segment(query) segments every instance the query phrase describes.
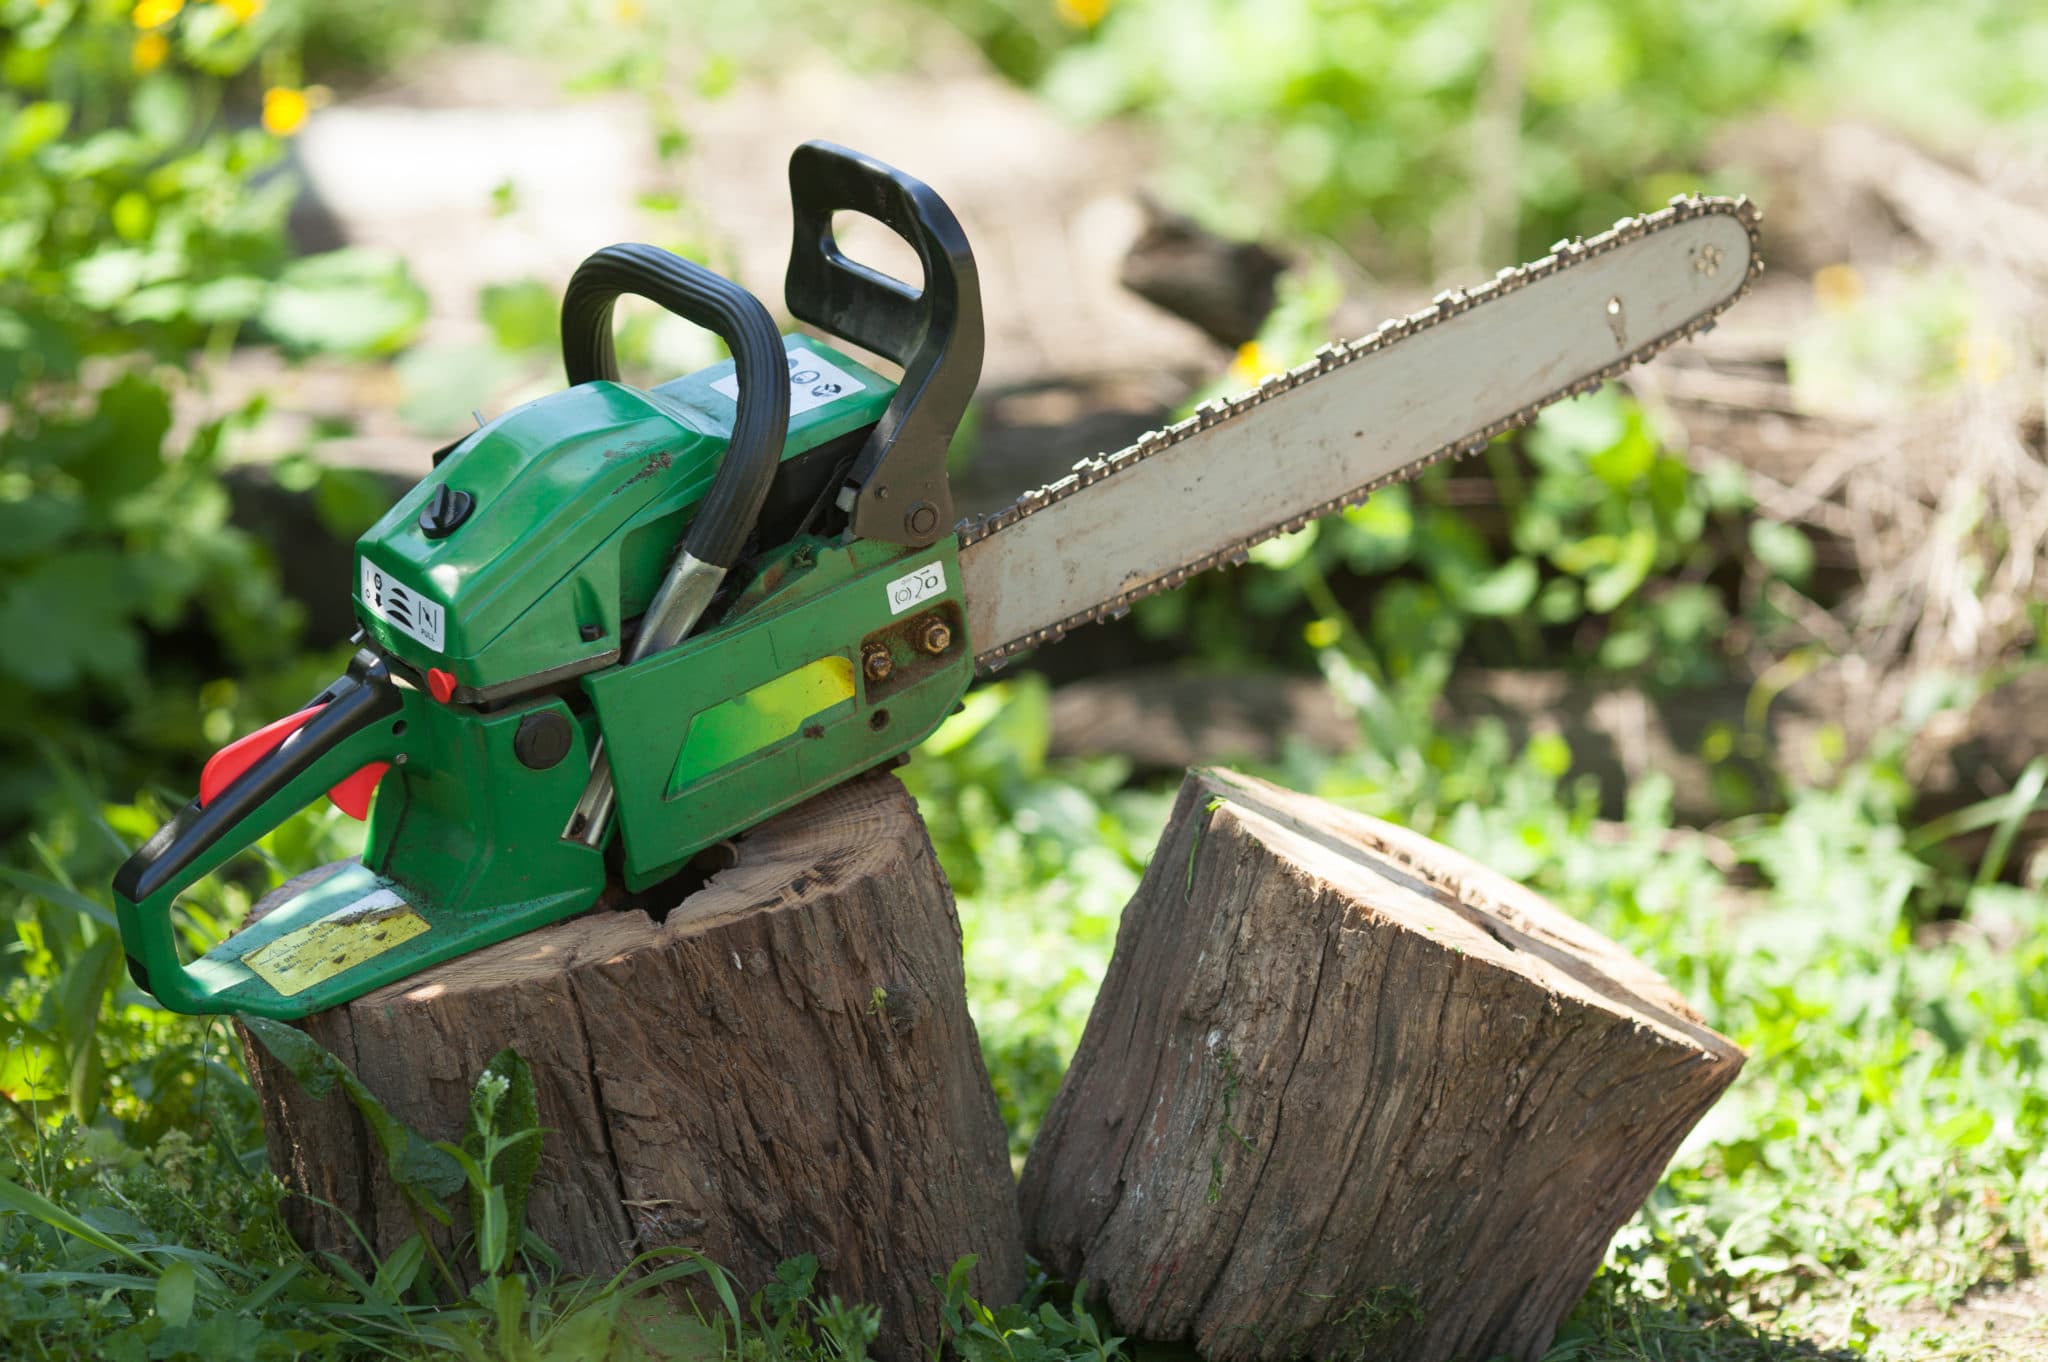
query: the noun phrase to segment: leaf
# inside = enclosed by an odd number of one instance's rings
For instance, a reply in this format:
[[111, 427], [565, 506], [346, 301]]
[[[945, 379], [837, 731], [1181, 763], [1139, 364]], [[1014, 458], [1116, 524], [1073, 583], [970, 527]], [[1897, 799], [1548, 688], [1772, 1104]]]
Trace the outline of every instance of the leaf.
[[55, 550], [83, 519], [83, 507], [74, 496], [33, 493], [20, 500], [0, 501], [0, 559], [31, 560]]
[[[550, 1362], [595, 1362], [610, 1355], [615, 1333], [615, 1320], [621, 1301], [615, 1295], [582, 1307], [557, 1320], [549, 1330], [539, 1357]], [[649, 1355], [644, 1346], [635, 1354], [641, 1358]]]
[[1342, 536], [1344, 559], [1354, 572], [1364, 574], [1387, 572], [1405, 562], [1411, 552], [1415, 523], [1410, 489], [1405, 485], [1398, 484], [1380, 490], [1362, 504], [1345, 510], [1341, 516], [1347, 531]]
[[559, 307], [554, 291], [541, 280], [528, 279], [507, 283], [486, 285], [481, 292], [481, 314], [499, 349], [515, 353], [533, 350], [552, 350], [559, 340]]
[[175, 1261], [165, 1268], [157, 1283], [156, 1298], [156, 1314], [171, 1328], [183, 1327], [191, 1319], [197, 1286], [196, 1273], [189, 1262]]
[[1645, 428], [1639, 408], [1632, 406], [1628, 408], [1624, 434], [1608, 447], [1592, 454], [1587, 461], [1588, 469], [1615, 491], [1627, 491], [1648, 477], [1657, 460], [1657, 445]]
[[168, 148], [185, 137], [193, 122], [193, 99], [186, 83], [165, 72], [146, 78], [137, 85], [131, 100], [131, 113], [137, 132], [148, 141], [160, 147]]
[[268, 1052], [283, 1064], [309, 1096], [322, 1100], [331, 1093], [343, 1065], [302, 1031], [282, 1021], [251, 1015], [240, 1017], [241, 1024], [260, 1041]]
[[0, 1053], [0, 1089], [17, 1103], [49, 1101], [64, 1095], [67, 1090], [68, 1072], [60, 1048], [52, 1040], [39, 1036], [17, 1023], [4, 1027], [10, 1042]]
[[267, 296], [268, 287], [264, 281], [254, 276], [236, 274], [214, 279], [192, 289], [187, 307], [188, 314], [196, 321], [208, 324], [244, 321], [259, 314]]
[[1568, 742], [1558, 733], [1546, 731], [1532, 735], [1525, 749], [1525, 756], [1538, 771], [1552, 779], [1562, 778], [1571, 769], [1572, 753]]
[[1455, 605], [1474, 615], [1497, 618], [1521, 614], [1535, 598], [1539, 578], [1535, 563], [1527, 558], [1518, 557], [1510, 560], [1491, 573], [1476, 575], [1448, 574], [1441, 580], [1446, 593]]
[[397, 256], [365, 248], [346, 248], [293, 261], [284, 271], [260, 314], [262, 326], [282, 343], [297, 349], [368, 357], [391, 353], [406, 345], [427, 315], [427, 297]]
[[1603, 388], [1545, 409], [1526, 437], [1525, 446], [1537, 465], [1555, 472], [1577, 472], [1597, 452], [1613, 448], [1627, 439], [1628, 421], [1624, 406], [1609, 388]]
[[1810, 578], [1814, 565], [1814, 548], [1804, 533], [1794, 526], [1781, 522], [1757, 518], [1749, 524], [1749, 540], [1752, 553], [1768, 571], [1796, 586], [1802, 585]]
[[135, 292], [146, 280], [150, 271], [150, 259], [143, 249], [131, 247], [115, 247], [101, 250], [75, 263], [68, 272], [68, 281], [72, 292], [85, 307], [103, 311], [111, 308]]
[[23, 161], [63, 134], [70, 122], [71, 111], [68, 105], [54, 101], [37, 101], [25, 105], [11, 113], [4, 145], [0, 150], [0, 158], [10, 162]]
[[[495, 1288], [488, 1300], [482, 1301], [495, 1312], [501, 1347], [506, 1347], [507, 1353], [516, 1356], [508, 1346], [513, 1340], [523, 1340], [524, 1336], [520, 1318], [526, 1308], [527, 1298], [525, 1279], [517, 1274], [496, 1278]], [[487, 1285], [479, 1282], [477, 1290], [480, 1296]]]
[[1658, 541], [1654, 531], [1639, 525], [1620, 538], [1618, 555], [1613, 562], [1594, 571], [1587, 578], [1585, 596], [1586, 608], [1595, 613], [1611, 613], [1643, 584], [1654, 565]]
[[453, 434], [474, 429], [472, 413], [480, 396], [497, 391], [522, 375], [522, 365], [491, 345], [480, 343], [423, 344], [413, 347], [395, 361], [394, 368], [403, 386], [403, 396], [398, 409], [398, 415], [415, 429]]
[[2048, 758], [2036, 757], [2022, 772], [2004, 799], [2005, 805], [1974, 878], [1975, 885], [1982, 886], [1995, 882], [2001, 873], [2017, 835], [2028, 818], [2039, 806], [2044, 789], [2048, 784]]
[[378, 1265], [370, 1293], [377, 1298], [393, 1304], [399, 1303], [411, 1288], [425, 1260], [426, 1243], [422, 1234], [414, 1233]]
[[307, 1260], [300, 1259], [284, 1266], [271, 1273], [257, 1288], [235, 1305], [235, 1313], [244, 1316], [253, 1316], [295, 1282], [307, 1269]]
[[473, 1218], [476, 1226], [479, 1266], [488, 1275], [496, 1275], [505, 1264], [511, 1241], [508, 1233], [506, 1195], [504, 1187], [492, 1185], [479, 1191], [472, 1185]]
[[1965, 1149], [1980, 1145], [1993, 1134], [1997, 1123], [1991, 1113], [1980, 1108], [1972, 1108], [1957, 1112], [1941, 1121], [1934, 1128], [1933, 1133], [1936, 1139], [1953, 1148]]
[[460, 1189], [466, 1180], [457, 1162], [391, 1113], [348, 1067], [300, 1030], [281, 1021], [239, 1013], [238, 1019], [314, 1098], [326, 1097], [338, 1083], [361, 1115], [376, 1140], [394, 1184], [444, 1224], [448, 1215], [440, 1200]]
[[80, 433], [86, 438], [67, 460], [67, 468], [82, 481], [92, 506], [109, 508], [154, 484], [167, 470], [162, 447], [172, 419], [169, 397], [165, 390], [142, 376], [129, 373], [102, 390], [93, 418]]
[[778, 1318], [790, 1314], [802, 1305], [811, 1292], [818, 1266], [816, 1255], [806, 1253], [782, 1261], [776, 1266], [774, 1279], [764, 1290], [763, 1299]]
[[85, 679], [138, 680], [142, 642], [127, 616], [131, 593], [120, 556], [108, 550], [81, 550], [49, 556], [0, 592], [0, 675], [10, 675], [34, 690], [61, 691]]
[[27, 1215], [106, 1252], [122, 1258], [154, 1276], [159, 1272], [155, 1265], [128, 1246], [91, 1226], [74, 1214], [37, 1193], [5, 1177], [0, 1175], [0, 1209]]
[[119, 936], [113, 933], [102, 933], [64, 972], [45, 1002], [46, 1011], [54, 1012], [51, 1029], [69, 1057], [69, 1094], [73, 1112], [81, 1123], [90, 1123], [96, 1113], [101, 1094], [102, 1062], [97, 1035], [97, 1027], [104, 998], [117, 985], [125, 965]]
[[1290, 569], [1300, 563], [1315, 545], [1319, 526], [1312, 524], [1305, 528], [1261, 542], [1249, 550], [1250, 560], [1264, 567], [1276, 570]]

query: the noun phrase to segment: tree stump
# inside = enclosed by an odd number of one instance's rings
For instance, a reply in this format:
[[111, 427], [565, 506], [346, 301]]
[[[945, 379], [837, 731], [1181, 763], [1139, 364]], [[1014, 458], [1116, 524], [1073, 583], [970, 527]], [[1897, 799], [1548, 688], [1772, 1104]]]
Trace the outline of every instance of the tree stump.
[[[575, 1273], [612, 1273], [646, 1248], [680, 1244], [701, 1250], [751, 1292], [788, 1256], [817, 1254], [820, 1291], [884, 1307], [878, 1357], [907, 1359], [931, 1352], [938, 1317], [929, 1282], [963, 1254], [977, 1253], [976, 1292], [991, 1303], [1014, 1300], [1025, 1269], [1008, 1144], [965, 1002], [960, 929], [952, 897], [911, 799], [894, 777], [875, 773], [810, 800], [737, 839], [738, 859], [659, 920], [636, 910], [590, 913], [447, 963], [301, 1023], [399, 1117], [432, 1138], [461, 1139], [470, 1089], [492, 1055], [510, 1045], [532, 1066], [545, 1141], [527, 1221]], [[267, 1052], [245, 1041], [274, 1167], [295, 1192], [286, 1215], [301, 1244], [351, 1254], [357, 1247], [340, 1214], [351, 1217], [381, 1256], [415, 1231], [355, 1111], [339, 1094], [314, 1102]]]
[[1517, 885], [1414, 833], [1231, 773], [1191, 772], [1147, 874], [1123, 917], [1113, 959], [1078, 1052], [1032, 1151], [1021, 1187], [1028, 1246], [1055, 1272], [1099, 1287], [1119, 1333], [1192, 1344], [1204, 1358], [1536, 1359], [1586, 1288], [1612, 1235], [1643, 1203], [1683, 1137], [1739, 1071], [1742, 1052], [1706, 1027], [1663, 981], [1612, 944]]

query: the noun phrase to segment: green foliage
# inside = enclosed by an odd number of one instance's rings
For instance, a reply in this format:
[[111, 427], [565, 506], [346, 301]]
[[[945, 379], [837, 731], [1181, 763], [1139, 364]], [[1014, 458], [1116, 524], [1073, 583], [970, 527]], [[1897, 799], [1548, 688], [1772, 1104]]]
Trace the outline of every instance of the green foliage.
[[492, 1059], [477, 1083], [472, 1099], [469, 1124], [462, 1145], [465, 1172], [470, 1173], [470, 1214], [478, 1236], [480, 1262], [487, 1272], [497, 1272], [507, 1261], [524, 1233], [526, 1208], [539, 1167], [540, 1137], [537, 1098], [530, 1068], [516, 1052], [507, 1048]]
[[[166, 1016], [129, 984], [104, 889], [117, 865], [190, 793], [199, 754], [300, 703], [333, 673], [333, 659], [301, 655], [297, 606], [283, 597], [266, 553], [230, 521], [225, 472], [236, 436], [262, 413], [261, 399], [216, 417], [191, 374], [249, 333], [309, 349], [349, 343], [339, 324], [384, 307], [377, 341], [399, 340], [417, 317], [417, 290], [390, 266], [351, 255], [287, 262], [282, 220], [295, 186], [280, 171], [279, 139], [225, 112], [243, 74], [285, 68], [295, 6], [48, 4], [0, 3], [0, 679], [0, 941], [0, 1095], [37, 1135], [60, 1114], [88, 1124], [97, 1148], [153, 1149], [176, 1130], [204, 1140], [218, 1118], [242, 1123], [254, 1109], [220, 1039], [193, 1021]], [[178, 907], [180, 934], [198, 951], [216, 941], [271, 878], [209, 883]], [[256, 858], [297, 867], [352, 846], [324, 813], [300, 820], [266, 839]], [[345, 484], [310, 466], [301, 484], [346, 516]]]
[[426, 318], [426, 296], [395, 257], [361, 248], [347, 248], [294, 261], [285, 267], [269, 291], [260, 318], [266, 333], [291, 349], [367, 357], [390, 353], [403, 345]]
[[[977, 5], [935, 0], [1016, 75], [1046, 71], [1040, 88], [1061, 107], [1081, 116], [1137, 115], [1170, 148], [1171, 193], [1215, 221], [1243, 232], [1327, 234], [1379, 266], [1469, 267], [1460, 220], [1487, 202], [1480, 186], [1500, 178], [1514, 219], [1523, 255], [1699, 185], [1697, 167], [1716, 131], [1781, 105], [1835, 107], [1956, 139], [1994, 119], [2039, 127], [2048, 114], [2042, 31], [2024, 0], [1977, 0], [1932, 12], [1907, 0], [1621, 5], [1580, 0], [1541, 4], [1479, 0], [1362, 6], [1335, 0], [1119, 0], [1093, 30], [1070, 29], [1056, 57], [1005, 60], [1015, 28], [976, 23]], [[1503, 118], [1509, 138], [1504, 157], [1485, 144]]]
[[958, 899], [963, 925], [967, 983], [986, 1060], [1017, 1158], [1021, 1159], [1079, 1037], [1114, 938], [1121, 908], [1134, 889], [1172, 792], [1125, 789], [1128, 767], [1117, 760], [1049, 762], [1050, 698], [1042, 678], [1028, 676], [976, 688], [900, 774], [915, 797]]
[[[353, 251], [287, 262], [282, 226], [295, 184], [278, 170], [280, 141], [258, 127], [232, 127], [222, 111], [234, 78], [255, 63], [282, 59], [295, 8], [282, 2], [244, 23], [225, 5], [178, 7], [152, 28], [125, 6], [11, 3], [0, 7], [0, 128], [0, 418], [0, 826], [13, 826], [52, 785], [45, 772], [52, 747], [94, 767], [119, 788], [200, 747], [194, 692], [223, 674], [280, 670], [296, 657], [296, 608], [282, 598], [261, 548], [230, 523], [222, 472], [233, 436], [262, 410], [260, 402], [216, 420], [179, 419], [197, 406], [186, 368], [196, 351], [220, 357], [246, 328], [294, 348], [373, 353], [403, 341], [423, 315], [423, 297], [393, 261]], [[229, 703], [231, 727], [253, 716], [252, 707]]]
[[934, 1280], [940, 1292], [940, 1313], [951, 1349], [965, 1362], [1110, 1362], [1121, 1354], [1124, 1339], [1106, 1334], [1083, 1305], [1087, 1282], [1076, 1283], [1064, 1309], [1049, 1298], [1049, 1282], [1035, 1280], [1022, 1301], [992, 1311], [970, 1294], [968, 1276], [977, 1259], [970, 1255], [956, 1262], [943, 1279]]

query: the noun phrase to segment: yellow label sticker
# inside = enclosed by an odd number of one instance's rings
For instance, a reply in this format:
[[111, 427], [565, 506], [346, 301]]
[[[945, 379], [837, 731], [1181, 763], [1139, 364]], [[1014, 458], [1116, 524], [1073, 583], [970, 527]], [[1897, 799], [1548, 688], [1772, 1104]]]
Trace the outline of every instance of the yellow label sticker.
[[380, 889], [339, 913], [275, 939], [245, 957], [242, 961], [281, 996], [289, 997], [344, 972], [428, 931], [430, 925], [396, 893]]

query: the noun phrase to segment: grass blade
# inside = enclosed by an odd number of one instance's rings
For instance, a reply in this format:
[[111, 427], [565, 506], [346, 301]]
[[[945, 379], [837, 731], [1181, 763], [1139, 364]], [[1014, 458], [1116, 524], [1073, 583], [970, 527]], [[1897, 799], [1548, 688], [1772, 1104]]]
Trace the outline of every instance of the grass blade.
[[2029, 815], [2035, 810], [2048, 783], [2048, 758], [2038, 757], [2025, 768], [2012, 788], [2003, 798], [2004, 808], [1974, 879], [1976, 885], [1980, 886], [1997, 881], [2017, 835]]
[[46, 878], [10, 866], [0, 866], [0, 879], [24, 893], [77, 913], [111, 930], [116, 929], [117, 923], [112, 910], [91, 897]]
[[119, 1242], [43, 1196], [7, 1178], [0, 1177], [0, 1209], [29, 1216], [105, 1251], [125, 1259], [155, 1278], [162, 1270], [126, 1245]]

